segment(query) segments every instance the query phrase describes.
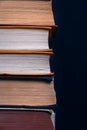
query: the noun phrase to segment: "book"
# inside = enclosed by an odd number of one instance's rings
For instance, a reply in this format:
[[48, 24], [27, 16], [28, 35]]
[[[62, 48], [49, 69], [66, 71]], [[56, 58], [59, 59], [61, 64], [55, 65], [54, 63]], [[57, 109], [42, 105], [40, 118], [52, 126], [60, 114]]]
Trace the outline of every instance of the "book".
[[18, 130], [16, 129], [21, 130], [52, 130], [56, 129], [54, 127], [52, 115], [53, 112], [52, 111], [36, 110], [25, 110], [27, 111], [23, 110], [22, 111], [16, 110], [0, 110], [0, 129], [9, 130]]
[[9, 0], [5, 1], [7, 0], [0, 0], [0, 25], [17, 25], [21, 26], [22, 25], [29, 26], [27, 25], [31, 26], [50, 27], [55, 26], [54, 17], [53, 19], [52, 5], [52, 1], [46, 1], [48, 0], [44, 1], [39, 0], [35, 1], [37, 0], [29, 1], [31, 0], [27, 1], [19, 0], [13, 1]]
[[0, 50], [12, 50], [10, 51], [19, 50], [27, 50], [25, 51], [29, 50], [46, 51], [50, 51], [48, 50], [49, 48], [49, 37], [50, 29], [41, 28], [37, 27], [39, 28], [18, 28], [14, 26], [13, 29], [11, 25], [8, 29], [8, 27], [4, 27], [0, 26]]
[[7, 80], [3, 79], [5, 80], [0, 80], [0, 106], [33, 106], [31, 107], [36, 106], [49, 106], [56, 105], [56, 95], [55, 93], [53, 81], [49, 82], [44, 81], [30, 80], [31, 81], [27, 80], [28, 81], [24, 80]]
[[19, 75], [52, 75], [53, 73], [51, 72], [50, 63], [50, 55], [53, 53], [51, 52], [30, 52], [30, 51], [26, 53], [26, 51], [21, 54], [21, 52], [17, 51], [15, 52], [17, 53], [12, 53], [11, 51], [11, 53], [7, 51], [7, 52], [5, 51], [2, 55], [2, 53], [1, 51], [0, 58], [0, 74], [4, 74]]

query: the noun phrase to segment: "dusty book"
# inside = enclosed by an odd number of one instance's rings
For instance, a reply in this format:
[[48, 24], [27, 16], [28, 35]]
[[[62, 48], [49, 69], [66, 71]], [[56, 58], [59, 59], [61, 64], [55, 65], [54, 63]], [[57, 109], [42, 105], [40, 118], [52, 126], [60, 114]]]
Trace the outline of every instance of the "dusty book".
[[24, 111], [26, 110], [21, 111], [17, 110], [0, 110], [0, 129], [9, 130], [18, 130], [16, 129], [21, 130], [52, 130], [56, 129], [54, 127], [53, 119], [52, 115], [54, 113], [50, 111], [34, 110], [30, 110]]
[[51, 71], [50, 64], [50, 60], [52, 52], [34, 52], [30, 51], [26, 52], [25, 50], [25, 52], [21, 52], [17, 51], [15, 53], [8, 51], [10, 52], [6, 51], [3, 53], [4, 52], [0, 52], [0, 74], [5, 74], [20, 75], [49, 75], [54, 73], [52, 72]]
[[46, 1], [48, 0], [43, 1], [39, 0], [35, 1], [37, 0], [27, 1], [29, 0], [25, 1], [17, 0], [16, 1], [10, 0], [0, 0], [0, 25], [23, 25], [27, 26], [25, 25], [33, 26], [31, 25], [39, 26], [43, 26], [47, 27], [46, 26], [50, 27], [55, 26], [54, 17], [53, 19], [52, 5], [52, 1]]
[[15, 27], [10, 26], [9, 28], [1, 27], [0, 25], [0, 50], [12, 50], [10, 51], [14, 50], [12, 51], [17, 50], [31, 50], [44, 51], [48, 51], [49, 47], [50, 49], [49, 45], [49, 41], [50, 29], [48, 28], [49, 29], [45, 28], [32, 28], [34, 27], [30, 28], [18, 28], [14, 26]]
[[11, 106], [9, 107], [14, 106], [39, 106], [37, 107], [42, 106], [49, 106], [56, 105], [56, 95], [55, 93], [53, 81], [49, 82], [44, 81], [30, 80], [31, 81], [27, 80], [28, 81], [22, 80], [0, 80], [0, 106]]

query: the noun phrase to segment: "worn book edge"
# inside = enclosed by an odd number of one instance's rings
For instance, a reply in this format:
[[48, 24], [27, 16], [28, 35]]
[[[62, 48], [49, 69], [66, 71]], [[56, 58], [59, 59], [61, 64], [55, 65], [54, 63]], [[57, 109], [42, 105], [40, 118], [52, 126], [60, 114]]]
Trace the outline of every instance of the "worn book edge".
[[33, 50], [25, 49], [8, 49], [10, 50], [6, 49], [0, 49], [0, 54], [22, 54], [20, 53], [25, 54], [45, 54], [52, 55], [53, 53], [52, 49], [31, 49]]
[[26, 76], [27, 75], [31, 76], [29, 75], [34, 76], [38, 76], [36, 75], [40, 76], [44, 75], [43, 76], [47, 75], [51, 76], [49, 75], [54, 75], [54, 73], [53, 72], [47, 73], [18, 73], [14, 72], [16, 73], [11, 72], [13, 73], [9, 72], [0, 72], [0, 75], [21, 75], [19, 76], [24, 75]]

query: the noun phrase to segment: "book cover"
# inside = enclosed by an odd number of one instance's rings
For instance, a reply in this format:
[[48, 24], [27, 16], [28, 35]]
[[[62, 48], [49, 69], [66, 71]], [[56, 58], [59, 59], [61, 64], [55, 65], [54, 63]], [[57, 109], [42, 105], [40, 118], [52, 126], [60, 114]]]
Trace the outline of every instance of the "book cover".
[[16, 129], [21, 130], [54, 130], [54, 126], [52, 118], [52, 112], [48, 111], [38, 111], [32, 110], [28, 111], [30, 110], [25, 111], [13, 110], [0, 110], [0, 129], [3, 130], [1, 129], [8, 130], [18, 130]]

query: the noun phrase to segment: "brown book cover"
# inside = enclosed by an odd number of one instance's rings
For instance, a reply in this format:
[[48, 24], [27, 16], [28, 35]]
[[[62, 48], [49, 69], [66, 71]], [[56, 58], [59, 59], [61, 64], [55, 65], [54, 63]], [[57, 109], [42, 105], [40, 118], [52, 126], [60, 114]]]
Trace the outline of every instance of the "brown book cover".
[[48, 0], [43, 1], [37, 0], [39, 1], [34, 0], [36, 1], [22, 1], [18, 0], [14, 1], [7, 0], [7, 1], [0, 0], [0, 25], [23, 25], [27, 26], [25, 25], [34, 26], [40, 26], [44, 27], [42, 26], [48, 27], [55, 26], [54, 17], [53, 19], [52, 5], [52, 1], [46, 1]]
[[51, 117], [51, 113], [50, 112], [42, 111], [26, 111], [10, 110], [0, 110], [0, 130], [54, 130], [54, 128]]
[[55, 105], [56, 103], [56, 96], [55, 94], [53, 82], [38, 81], [32, 80], [28, 81], [20, 80], [22, 81], [18, 80], [0, 80], [0, 105], [9, 105], [7, 106], [11, 105], [16, 106], [18, 105], [21, 106], [25, 105], [23, 106], [46, 106]]
[[53, 55], [53, 53], [52, 49], [31, 49], [33, 50], [29, 49], [31, 50], [27, 49], [14, 49], [16, 50], [12, 49], [0, 49], [0, 54], [40, 54], [49, 55]]

